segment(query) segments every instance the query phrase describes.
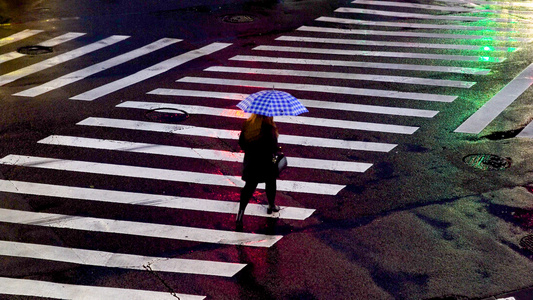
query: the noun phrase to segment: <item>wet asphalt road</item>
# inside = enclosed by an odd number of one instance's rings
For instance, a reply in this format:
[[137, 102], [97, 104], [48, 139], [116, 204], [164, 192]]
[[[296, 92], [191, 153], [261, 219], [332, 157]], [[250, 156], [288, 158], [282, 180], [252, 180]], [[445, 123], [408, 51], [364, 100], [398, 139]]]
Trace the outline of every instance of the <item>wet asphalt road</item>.
[[[357, 96], [302, 89], [291, 92], [302, 99], [440, 111], [433, 119], [311, 108], [307, 117], [419, 127], [414, 134], [408, 134], [279, 123], [280, 134], [397, 145], [388, 153], [287, 144], [284, 148], [292, 157], [373, 163], [366, 172], [327, 171], [316, 169], [289, 168], [281, 180], [336, 184], [345, 187], [335, 196], [301, 192], [278, 192], [277, 204], [316, 210], [305, 221], [247, 216], [244, 233], [284, 237], [270, 248], [227, 245], [223, 240], [207, 243], [168, 238], [43, 226], [48, 220], [20, 225], [15, 221], [0, 223], [1, 241], [5, 241], [146, 256], [242, 263], [247, 267], [230, 277], [128, 269], [1, 254], [2, 277], [86, 286], [107, 287], [201, 295], [211, 299], [429, 299], [442, 297], [481, 299], [531, 287], [532, 253], [520, 245], [520, 239], [531, 233], [532, 196], [527, 188], [531, 183], [531, 140], [513, 137], [532, 120], [529, 89], [479, 135], [455, 133], [456, 128], [531, 63], [530, 44], [522, 43], [520, 52], [497, 52], [508, 60], [498, 63], [423, 60], [423, 59], [357, 56], [358, 61], [370, 62], [441, 65], [492, 69], [488, 76], [452, 73], [423, 73], [425, 78], [477, 82], [471, 89], [391, 82], [205, 71], [208, 67], [221, 66], [264, 68], [292, 68], [302, 71], [352, 73], [375, 75], [422, 76], [420, 72], [324, 65], [288, 65], [230, 60], [237, 55], [283, 56], [288, 58], [356, 60], [349, 55], [286, 53], [252, 50], [261, 45], [293, 46], [288, 42], [274, 40], [282, 35], [305, 36], [297, 27], [324, 25], [314, 20], [321, 16], [347, 17], [360, 20], [396, 21], [400, 18], [334, 13], [338, 7], [388, 9], [374, 5], [355, 5], [347, 1], [178, 1], [148, 5], [143, 1], [29, 1], [16, 4], [4, 1], [1, 5], [1, 38], [29, 28], [41, 30], [39, 42], [67, 32], [82, 32], [88, 34], [53, 48], [55, 53], [29, 57], [2, 63], [2, 75], [114, 35], [132, 36], [123, 42], [5, 85], [1, 87], [0, 156], [14, 155], [84, 161], [105, 164], [227, 175], [240, 174], [240, 163], [129, 152], [47, 145], [37, 142], [52, 135], [71, 136], [190, 148], [239, 152], [236, 140], [162, 132], [75, 125], [91, 117], [147, 121], [146, 110], [115, 107], [124, 102], [141, 101], [235, 109], [236, 100], [205, 97], [174, 97], [146, 93], [162, 88], [248, 94], [260, 89], [243, 83], [238, 86], [196, 83], [182, 79], [195, 77], [330, 86], [457, 96], [453, 102], [407, 100], [394, 97]], [[14, 192], [0, 193], [0, 207], [11, 210], [135, 222], [131, 227], [154, 224], [234, 231], [234, 214], [144, 205], [144, 201], [118, 204], [106, 200], [80, 201], [77, 197], [32, 195]], [[132, 176], [115, 176], [35, 167], [1, 165], [1, 180], [159, 195], [164, 195], [237, 202], [239, 188]], [[18, 97], [12, 95], [163, 38], [182, 39], [177, 43], [88, 78], [37, 97]], [[230, 43], [228, 47], [92, 101], [75, 101], [67, 99], [184, 53], [188, 53], [212, 43]], [[191, 113], [180, 125], [231, 130], [240, 129], [241, 119]], [[511, 168], [497, 171], [478, 170], [464, 163], [463, 158], [471, 154], [491, 154], [512, 158]], [[425, 49], [313, 44], [314, 48], [425, 53]], [[382, 37], [377, 34], [364, 36], [367, 40], [417, 42], [415, 38]], [[254, 18], [250, 23], [225, 23], [224, 17], [239, 15]], [[474, 51], [431, 50], [430, 54], [479, 55]], [[4, 54], [28, 44], [26, 40], [1, 47]], [[477, 46], [504, 46], [498, 41], [473, 41]], [[328, 28], [370, 28], [364, 26], [327, 24]], [[387, 8], [399, 12], [428, 13], [410, 8]], [[256, 194], [256, 203], [264, 202], [262, 190]], [[530, 24], [526, 22], [508, 26], [515, 29]], [[395, 31], [424, 31], [397, 27]], [[521, 30], [519, 36], [530, 37], [529, 31]], [[373, 26], [373, 30], [392, 30], [382, 26]], [[330, 38], [346, 38], [341, 35], [325, 34]], [[438, 39], [427, 39], [423, 42], [444, 42]]]

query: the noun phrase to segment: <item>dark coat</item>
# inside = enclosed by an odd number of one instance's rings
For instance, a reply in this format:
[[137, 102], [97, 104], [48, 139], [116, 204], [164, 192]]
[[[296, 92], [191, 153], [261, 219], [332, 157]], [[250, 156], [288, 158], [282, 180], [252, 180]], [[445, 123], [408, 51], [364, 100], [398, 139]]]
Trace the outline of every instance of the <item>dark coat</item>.
[[244, 181], [261, 182], [266, 182], [267, 180], [276, 179], [278, 175], [277, 167], [273, 161], [274, 154], [278, 151], [278, 145], [276, 129], [271, 125], [267, 123], [263, 123], [259, 137], [251, 141], [246, 140], [243, 133], [246, 129], [246, 122], [241, 132], [239, 139], [239, 145], [245, 153], [243, 164], [242, 178]]

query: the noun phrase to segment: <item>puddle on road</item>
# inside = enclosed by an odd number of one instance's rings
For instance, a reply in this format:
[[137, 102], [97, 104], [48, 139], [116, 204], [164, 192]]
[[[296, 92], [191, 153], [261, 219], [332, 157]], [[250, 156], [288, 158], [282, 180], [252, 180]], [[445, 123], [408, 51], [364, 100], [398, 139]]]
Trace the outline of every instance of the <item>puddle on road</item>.
[[525, 126], [523, 127], [518, 129], [506, 131], [500, 131], [492, 133], [488, 135], [483, 136], [480, 138], [485, 138], [491, 140], [500, 140], [513, 138], [517, 136], [524, 128]]

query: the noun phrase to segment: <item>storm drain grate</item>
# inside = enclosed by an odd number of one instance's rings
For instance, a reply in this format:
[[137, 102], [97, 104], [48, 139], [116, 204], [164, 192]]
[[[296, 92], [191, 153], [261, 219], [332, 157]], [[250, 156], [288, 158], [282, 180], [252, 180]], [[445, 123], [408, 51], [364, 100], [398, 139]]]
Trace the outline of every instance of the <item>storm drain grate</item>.
[[43, 46], [37, 45], [32, 45], [30, 46], [26, 46], [19, 48], [18, 48], [17, 52], [27, 55], [38, 55], [52, 53], [54, 48], [50, 47]]
[[255, 21], [254, 17], [249, 15], [227, 15], [222, 18], [222, 19], [224, 22], [231, 23], [250, 23]]
[[511, 165], [512, 160], [510, 158], [506, 158], [495, 155], [489, 154], [473, 154], [464, 157], [463, 160], [466, 164], [475, 168], [486, 170], [501, 170], [509, 168]]
[[519, 243], [521, 247], [533, 252], [533, 235], [527, 235], [522, 238]]
[[181, 122], [189, 118], [189, 114], [186, 111], [177, 109], [169, 108], [157, 108], [159, 109], [154, 109], [147, 112], [146, 115], [147, 118], [152, 121], [170, 123], [176, 123]]

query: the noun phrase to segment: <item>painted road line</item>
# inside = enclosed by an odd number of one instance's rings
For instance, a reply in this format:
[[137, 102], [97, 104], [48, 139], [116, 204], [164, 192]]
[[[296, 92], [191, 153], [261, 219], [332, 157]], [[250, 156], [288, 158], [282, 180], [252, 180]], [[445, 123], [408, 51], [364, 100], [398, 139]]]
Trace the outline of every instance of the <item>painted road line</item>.
[[0, 38], [0, 47], [9, 44], [14, 43], [27, 38], [43, 32], [43, 30], [31, 30], [27, 29], [11, 35], [3, 38]]
[[410, 28], [431, 29], [454, 30], [481, 31], [502, 31], [516, 33], [521, 33], [514, 28], [500, 28], [483, 26], [467, 25], [438, 24], [415, 23], [399, 22], [376, 21], [362, 20], [342, 18], [332, 17], [323, 17], [325, 16], [314, 19], [317, 21], [335, 23], [344, 24], [361, 25], [372, 26], [391, 27]]
[[111, 300], [145, 300], [161, 299], [176, 300], [177, 297], [182, 300], [201, 300], [206, 298], [204, 296], [200, 296], [176, 293], [149, 291], [119, 288], [89, 286], [75, 285], [60, 283], [56, 283], [26, 279], [20, 279], [0, 277], [0, 294], [60, 299], [75, 300], [88, 299]]
[[72, 40], [85, 35], [87, 33], [70, 32], [51, 39], [38, 44], [38, 45], [48, 47], [53, 47], [58, 45]]
[[405, 37], [428, 38], [453, 39], [476, 40], [492, 42], [495, 41], [524, 42], [531, 42], [532, 38], [520, 38], [516, 37], [494, 36], [474, 35], [462, 34], [445, 34], [421, 32], [397, 31], [387, 31], [369, 30], [347, 29], [307, 26], [303, 26], [296, 29], [299, 31], [340, 34], [361, 35], [384, 36]]
[[473, 45], [451, 44], [422, 43], [404, 42], [377, 41], [369, 40], [340, 39], [332, 38], [319, 38], [311, 37], [289, 36], [282, 36], [275, 39], [283, 42], [285, 41], [317, 43], [332, 44], [351, 45], [374, 46], [393, 47], [416, 48], [421, 48], [446, 49], [461, 50], [484, 51], [500, 51], [513, 52], [518, 48], [500, 47], [494, 47]]
[[485, 5], [489, 5], [503, 7], [513, 7], [520, 6], [529, 8], [533, 8], [533, 4], [532, 3], [527, 1], [525, 2], [514, 1], [500, 2], [493, 2], [481, 0], [482, 1], [470, 0], [437, 0], [440, 2], [460, 3], [463, 4], [475, 6], [474, 4]]
[[154, 271], [215, 276], [228, 277], [232, 277], [246, 266], [246, 264], [218, 262], [214, 261], [172, 258], [144, 256], [100, 251], [70, 248], [36, 244], [23, 243], [7, 241], [0, 241], [0, 256], [21, 257], [78, 264], [82, 265], [139, 270], [146, 270], [147, 267]]
[[[170, 124], [140, 121], [90, 117], [78, 123], [78, 125], [102, 127], [137, 130], [195, 136], [213, 138], [238, 140], [240, 132], [239, 130], [227, 130]], [[397, 146], [396, 144], [368, 142], [341, 140], [336, 139], [320, 138], [304, 136], [280, 135], [279, 140], [280, 144], [289, 144], [305, 146], [342, 149], [379, 152], [388, 152]]]
[[268, 46], [260, 46], [253, 48], [253, 50], [282, 52], [303, 53], [324, 54], [335, 55], [358, 56], [383, 57], [404, 58], [420, 59], [441, 60], [466, 61], [483, 62], [502, 62], [507, 59], [503, 57], [477, 56], [455, 55], [436, 54], [405, 52], [372, 51], [353, 50], [335, 49], [312, 48], [306, 47]]
[[[137, 143], [126, 141], [109, 140], [53, 135], [39, 141], [38, 143], [44, 144], [88, 148], [95, 149], [119, 151], [170, 156], [177, 157], [234, 162], [242, 162], [244, 157], [244, 153], [197, 148], [190, 148], [155, 144]], [[344, 161], [326, 160], [294, 157], [287, 157], [290, 162], [290, 167], [309, 169], [317, 169], [333, 171], [364, 172], [370, 168], [373, 164], [367, 163]]]
[[302, 58], [271, 57], [269, 56], [257, 56], [238, 55], [229, 59], [231, 60], [255, 62], [265, 62], [283, 64], [321, 65], [324, 66], [337, 66], [361, 68], [371, 68], [391, 70], [423, 71], [432, 72], [457, 73], [461, 74], [484, 75], [489, 74], [490, 69], [456, 67], [444, 66], [423, 65], [405, 64], [377, 63], [371, 62], [335, 60], [310, 59]]
[[476, 112], [471, 116], [454, 131], [456, 132], [478, 134], [515, 100], [533, 84], [533, 64], [531, 64], [516, 77], [494, 96]]
[[[316, 100], [300, 99], [298, 100], [305, 106], [311, 108], [327, 109], [354, 112], [372, 113], [379, 114], [414, 117], [431, 118], [438, 114], [438, 111], [395, 107], [368, 105], [339, 102], [333, 102]], [[172, 89], [159, 88], [147, 93], [147, 94], [168, 96], [187, 97], [213, 98], [240, 101], [244, 100], [249, 95], [247, 94], [218, 92], [194, 90]]]
[[[55, 170], [88, 173], [115, 176], [122, 176], [126, 177], [169, 181], [208, 185], [236, 187], [244, 188], [244, 183], [239, 176], [229, 176], [215, 174], [154, 168], [100, 163], [84, 161], [65, 160], [49, 158], [13, 155], [8, 155], [0, 160], [0, 164], [30, 167]], [[277, 180], [278, 191], [282, 191], [328, 195], [335, 195], [346, 186], [341, 185], [299, 181]]]
[[[349, 121], [333, 119], [328, 119], [300, 116], [296, 117], [288, 116], [280, 116], [275, 118], [277, 123], [282, 123], [335, 128], [341, 129], [356, 130], [402, 134], [413, 134], [419, 127], [395, 125], [379, 123], [363, 122]], [[238, 109], [224, 109], [211, 107], [161, 103], [128, 101], [117, 105], [117, 107], [142, 109], [147, 110], [168, 108], [173, 109], [180, 109], [185, 111], [190, 114], [217, 116], [244, 119], [248, 118], [249, 114], [244, 113]]]
[[16, 59], [22, 57], [26, 56], [27, 55], [14, 51], [11, 52], [3, 54], [0, 55], [0, 64]]
[[421, 9], [442, 11], [453, 12], [478, 13], [491, 13], [502, 14], [517, 13], [520, 11], [507, 11], [509, 10], [501, 11], [494, 10], [475, 8], [469, 8], [458, 6], [447, 6], [431, 5], [415, 3], [409, 3], [386, 1], [378, 1], [360, 0], [356, 0], [351, 3], [356, 4], [371, 5], [393, 7], [397, 7], [412, 8]]
[[86, 217], [24, 211], [5, 209], [0, 209], [0, 222], [55, 228], [78, 230], [106, 233], [122, 234], [154, 238], [161, 238], [196, 242], [209, 243], [228, 245], [237, 245], [257, 247], [270, 247], [283, 237], [282, 236], [258, 234], [228, 231], [188, 227], [172, 225], [158, 224]]
[[[0, 180], [0, 191], [9, 193], [53, 197], [57, 197], [76, 200], [95, 201], [118, 204], [137, 205], [152, 207], [157, 207], [219, 213], [236, 214], [240, 203], [236, 202], [163, 195], [96, 189], [44, 184], [27, 182]], [[272, 214], [267, 214], [266, 205], [250, 203], [247, 207], [245, 214], [260, 217], [264, 217], [297, 220], [304, 220], [311, 216], [316, 210], [312, 209], [284, 206], [280, 206], [280, 212]]]
[[429, 14], [409, 13], [405, 13], [394, 11], [387, 11], [366, 9], [352, 8], [346, 7], [342, 7], [335, 10], [335, 12], [340, 13], [366, 14], [380, 16], [386, 16], [398, 18], [413, 18], [417, 19], [438, 20], [469, 21], [485, 21], [507, 23], [518, 22], [515, 20], [504, 18], [491, 18], [481, 17], [463, 16], [443, 15]]
[[173, 68], [200, 57], [208, 55], [232, 45], [228, 43], [213, 43], [204, 47], [182, 54], [159, 63], [155, 65], [131, 75], [78, 95], [71, 98], [73, 100], [78, 100], [91, 101], [119, 90], [161, 74], [168, 71]]
[[116, 35], [110, 37], [77, 49], [61, 54], [51, 58], [32, 65], [0, 76], [0, 86], [2, 86], [29, 75], [35, 73], [79, 57], [103, 48], [124, 40], [128, 38], [128, 36], [122, 36]]
[[517, 136], [517, 137], [522, 138], [533, 138], [533, 122], [530, 122]]
[[[52, 39], [43, 42], [38, 44], [38, 45], [48, 47], [53, 47], [65, 42], [69, 41], [83, 35], [85, 35], [85, 33], [75, 33], [71, 32], [73, 33], [68, 33]], [[11, 60], [25, 56], [27, 55], [20, 53], [16, 51], [13, 51], [8, 53], [0, 55], [0, 64]]]
[[182, 40], [176, 39], [164, 38], [140, 48], [118, 56], [112, 58], [105, 61], [71, 73], [58, 78], [36, 87], [14, 94], [14, 96], [36, 97], [37, 96], [64, 86], [81, 80], [97, 73], [103, 71], [131, 60], [150, 53], [178, 42]]
[[437, 86], [461, 88], [471, 88], [476, 82], [431, 79], [416, 77], [378, 75], [332, 72], [309, 71], [282, 69], [244, 68], [240, 67], [214, 66], [206, 69], [203, 71], [224, 72], [233, 73], [256, 74], [267, 75], [290, 76], [308, 77], [317, 78], [327, 78], [345, 80], [357, 80], [368, 81], [389, 82], [401, 84], [411, 84]]
[[376, 97], [380, 97], [398, 99], [404, 99], [428, 101], [443, 102], [453, 102], [458, 96], [439, 95], [435, 94], [419, 93], [402, 92], [390, 90], [381, 90], [335, 86], [322, 85], [300, 84], [277, 82], [269, 82], [229, 79], [224, 79], [200, 77], [184, 77], [176, 81], [179, 82], [206, 84], [218, 85], [241, 86], [264, 88], [273, 88], [283, 90], [290, 90], [307, 91], [340, 94]]

